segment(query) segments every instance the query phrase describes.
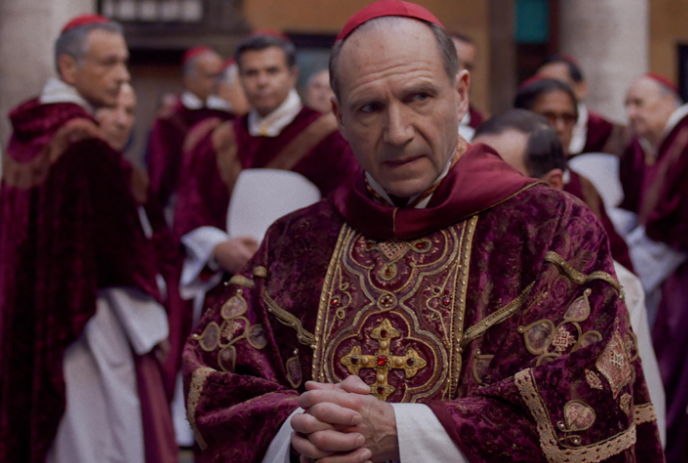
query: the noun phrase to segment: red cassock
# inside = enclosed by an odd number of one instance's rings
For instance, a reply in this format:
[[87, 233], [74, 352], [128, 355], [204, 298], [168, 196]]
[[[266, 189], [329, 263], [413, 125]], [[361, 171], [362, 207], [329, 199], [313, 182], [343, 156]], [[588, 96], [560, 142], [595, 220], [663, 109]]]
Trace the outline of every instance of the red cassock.
[[179, 100], [171, 112], [156, 119], [150, 133], [146, 155], [146, 163], [152, 192], [163, 207], [167, 205], [171, 195], [176, 192], [179, 178], [179, 171], [181, 166], [184, 141], [191, 127], [203, 120], [210, 117], [216, 117], [225, 119], [234, 117], [229, 113], [220, 110], [207, 108], [193, 109], [186, 108]]
[[471, 128], [476, 129], [485, 121], [484, 115], [478, 110], [471, 105], [469, 105], [470, 122], [468, 124]]
[[620, 286], [616, 280], [606, 235], [595, 216], [578, 200], [518, 174], [485, 145], [476, 145], [467, 150], [436, 189], [426, 209], [397, 208], [379, 204], [369, 194], [362, 174], [321, 202], [283, 217], [271, 227], [257, 254], [229, 283], [221, 302], [211, 309], [188, 341], [183, 355], [189, 420], [197, 432], [197, 461], [260, 462], [271, 440], [294, 409], [308, 379], [333, 383], [357, 373], [380, 401], [426, 403], [470, 462], [600, 462], [664, 462], [654, 416]]
[[[621, 158], [620, 175], [625, 197], [620, 207], [638, 213], [640, 224], [644, 225], [648, 237], [684, 253], [688, 251], [688, 117], [684, 117], [666, 136], [659, 147], [656, 157], [647, 156], [636, 139]], [[667, 460], [674, 462], [688, 462], [688, 417], [686, 413], [688, 402], [688, 315], [688, 263], [683, 263], [661, 286], [662, 295], [652, 333], [654, 347], [667, 396]]]
[[564, 187], [564, 191], [573, 195], [582, 200], [593, 211], [600, 221], [609, 238], [612, 257], [619, 263], [631, 271], [635, 271], [631, 260], [628, 246], [624, 239], [619, 235], [607, 213], [602, 199], [599, 193], [593, 184], [585, 177], [569, 169], [570, 175], [570, 181]]
[[[10, 113], [14, 131], [3, 161], [3, 179], [0, 194], [0, 368], [0, 461], [43, 463], [65, 409], [65, 386], [62, 368], [65, 349], [80, 336], [86, 324], [95, 313], [97, 292], [106, 287], [135, 287], [159, 299], [155, 281], [156, 263], [154, 247], [145, 236], [139, 219], [131, 165], [99, 137], [95, 120], [80, 106], [68, 103], [42, 105], [33, 99]], [[161, 380], [159, 366], [152, 355], [135, 359], [143, 417], [154, 415], [155, 410], [168, 408], [164, 396], [160, 396]], [[148, 446], [162, 436], [146, 428], [146, 452], [155, 451]]]
[[586, 141], [581, 153], [606, 153], [620, 156], [629, 145], [632, 137], [628, 127], [609, 121], [599, 114], [590, 110], [588, 115]]

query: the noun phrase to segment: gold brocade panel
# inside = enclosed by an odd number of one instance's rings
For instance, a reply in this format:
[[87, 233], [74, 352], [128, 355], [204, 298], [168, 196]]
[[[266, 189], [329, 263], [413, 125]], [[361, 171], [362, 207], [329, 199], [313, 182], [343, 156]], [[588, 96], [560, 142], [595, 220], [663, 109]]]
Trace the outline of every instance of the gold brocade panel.
[[313, 376], [316, 381], [337, 383], [350, 374], [358, 374], [371, 388], [371, 393], [380, 399], [395, 402], [412, 402], [455, 398], [462, 365], [462, 341], [471, 245], [478, 218], [473, 218], [413, 241], [376, 241], [368, 239], [345, 225], [329, 266], [321, 298], [315, 335], [316, 341], [313, 363]]

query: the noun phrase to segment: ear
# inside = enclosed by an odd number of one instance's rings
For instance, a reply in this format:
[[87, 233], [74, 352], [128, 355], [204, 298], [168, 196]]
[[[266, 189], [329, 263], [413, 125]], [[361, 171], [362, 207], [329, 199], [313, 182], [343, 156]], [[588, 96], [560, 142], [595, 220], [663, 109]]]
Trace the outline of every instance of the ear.
[[563, 172], [561, 169], [556, 168], [551, 170], [541, 177], [541, 180], [545, 182], [555, 189], [561, 191], [564, 189]]
[[76, 75], [78, 68], [78, 63], [71, 55], [63, 54], [58, 57], [57, 64], [60, 79], [66, 83], [70, 85], [74, 86], [76, 82]]
[[338, 126], [339, 131], [342, 135], [347, 141], [346, 129], [343, 122], [343, 114], [339, 103], [336, 96], [331, 97], [331, 102], [333, 113], [336, 118]]
[[296, 87], [296, 83], [297, 83], [300, 70], [298, 66], [294, 65], [290, 70], [290, 79], [291, 87], [294, 88]]
[[585, 100], [587, 96], [588, 90], [587, 82], [586, 81], [582, 81], [576, 85], [577, 89], [576, 94], [578, 101], [581, 102]]
[[458, 116], [461, 121], [469, 109], [469, 101], [470, 77], [470, 73], [464, 69], [459, 71], [456, 77], [454, 90], [456, 91]]

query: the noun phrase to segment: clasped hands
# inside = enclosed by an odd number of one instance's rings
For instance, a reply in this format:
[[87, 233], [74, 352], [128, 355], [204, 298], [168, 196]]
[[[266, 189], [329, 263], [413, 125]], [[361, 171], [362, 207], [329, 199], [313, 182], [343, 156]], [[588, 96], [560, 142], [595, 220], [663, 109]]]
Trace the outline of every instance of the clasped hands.
[[291, 419], [292, 432], [292, 446], [301, 455], [300, 462], [305, 463], [317, 460], [319, 463], [380, 462], [399, 458], [396, 424], [394, 410], [390, 404], [379, 400], [370, 394], [370, 388], [357, 375], [351, 375], [337, 385], [312, 382], [306, 383], [306, 392], [299, 397], [299, 406], [304, 409], [304, 413], [294, 415]]

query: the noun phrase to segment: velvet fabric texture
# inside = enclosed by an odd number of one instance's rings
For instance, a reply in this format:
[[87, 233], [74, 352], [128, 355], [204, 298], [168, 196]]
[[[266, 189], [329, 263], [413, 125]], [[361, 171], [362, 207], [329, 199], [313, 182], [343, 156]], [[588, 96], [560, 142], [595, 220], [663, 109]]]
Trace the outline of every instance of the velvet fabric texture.
[[4, 158], [3, 180], [0, 193], [0, 375], [3, 379], [0, 388], [0, 461], [43, 463], [65, 408], [65, 387], [62, 369], [64, 351], [81, 333], [85, 325], [95, 312], [97, 292], [100, 288], [120, 286], [136, 287], [153, 296], [158, 297], [155, 281], [155, 256], [139, 222], [136, 203], [130, 187], [131, 167], [101, 139], [93, 135], [97, 130], [93, 119], [83, 108], [70, 103], [42, 105], [35, 99], [22, 105], [10, 113], [14, 131]]
[[[218, 126], [207, 125], [205, 134], [198, 136], [198, 140], [188, 144], [192, 147], [184, 154], [183, 173], [181, 177], [173, 230], [176, 239], [202, 226], [211, 226], [225, 230], [231, 192], [218, 166], [218, 131], [228, 129], [227, 125], [232, 124], [238, 169], [269, 167], [278, 160], [284, 149], [297, 137], [323, 116], [310, 108], [304, 107], [290, 124], [276, 137], [253, 136], [248, 132], [248, 115]], [[348, 144], [336, 129], [307, 152], [290, 170], [303, 175], [317, 186], [324, 197], [354, 174], [359, 168]]]
[[280, 426], [296, 406], [307, 379], [337, 383], [349, 374], [359, 374], [371, 387], [371, 393], [382, 400], [427, 403], [470, 462], [610, 461], [625, 462], [664, 460], [648, 394], [621, 291], [613, 275], [613, 265], [606, 236], [596, 217], [579, 200], [521, 176], [483, 145], [475, 145], [463, 155], [437, 189], [427, 209], [408, 210], [379, 205], [360, 188], [360, 178], [336, 191], [330, 198], [282, 218], [273, 225], [255, 257], [227, 286], [223, 300], [208, 312], [188, 342], [183, 356], [189, 420], [197, 432], [197, 461], [260, 462]]
[[190, 129], [199, 122], [210, 117], [216, 117], [224, 120], [231, 119], [235, 116], [225, 111], [207, 108], [195, 109], [188, 109], [179, 101], [169, 114], [165, 114], [155, 120], [149, 136], [146, 158], [146, 163], [152, 192], [163, 207], [167, 205], [171, 195], [176, 192], [182, 160], [183, 146], [186, 137]]
[[[647, 236], [683, 252], [688, 252], [688, 196], [686, 187], [688, 176], [688, 117], [684, 117], [666, 136], [660, 146], [656, 157], [647, 156], [637, 140], [627, 149], [620, 163], [620, 175], [625, 195], [621, 206], [638, 214], [640, 223], [645, 226]], [[667, 460], [672, 463], [688, 462], [688, 417], [685, 412], [688, 405], [688, 340], [686, 334], [688, 327], [688, 263], [684, 263], [663, 283], [661, 299], [652, 334], [654, 347], [665, 388], [667, 403]]]
[[628, 246], [624, 239], [619, 235], [607, 213], [602, 199], [599, 193], [593, 184], [588, 179], [572, 170], [569, 170], [570, 174], [570, 181], [564, 187], [564, 191], [573, 195], [582, 200], [593, 211], [600, 221], [609, 239], [612, 256], [615, 260], [629, 270], [633, 272], [634, 270], [629, 251]]

